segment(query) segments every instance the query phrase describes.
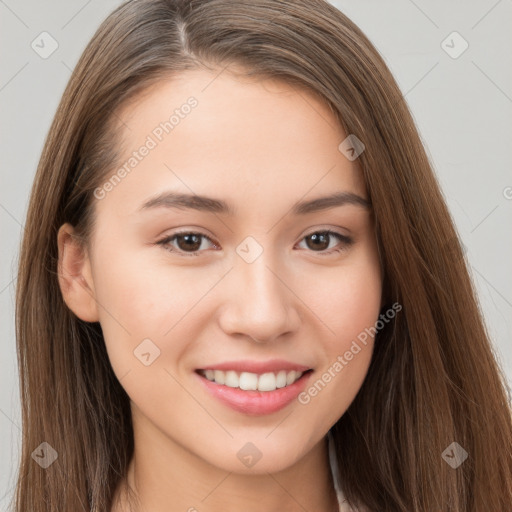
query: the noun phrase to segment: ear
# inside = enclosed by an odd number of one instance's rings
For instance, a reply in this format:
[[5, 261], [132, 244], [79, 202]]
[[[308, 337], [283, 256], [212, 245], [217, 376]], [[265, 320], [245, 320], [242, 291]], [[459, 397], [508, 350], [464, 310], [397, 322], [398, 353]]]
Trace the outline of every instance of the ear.
[[99, 321], [98, 309], [95, 294], [92, 276], [90, 260], [86, 250], [73, 235], [75, 234], [74, 228], [71, 224], [67, 223], [61, 226], [58, 232], [57, 238], [58, 246], [58, 279], [63, 298], [68, 307], [73, 311], [78, 318], [88, 322], [95, 322]]

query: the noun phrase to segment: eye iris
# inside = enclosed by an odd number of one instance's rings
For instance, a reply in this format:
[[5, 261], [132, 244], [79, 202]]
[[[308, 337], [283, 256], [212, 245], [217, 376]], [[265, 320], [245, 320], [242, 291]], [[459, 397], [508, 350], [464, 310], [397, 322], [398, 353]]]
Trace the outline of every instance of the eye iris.
[[[311, 235], [307, 237], [307, 240], [317, 241], [316, 242], [320, 241], [320, 245], [317, 244], [319, 243], [314, 243], [312, 247], [309, 248], [316, 248], [321, 250], [327, 248], [329, 245], [329, 237], [330, 235], [326, 232], [322, 232], [324, 233], [316, 233]], [[327, 244], [325, 246], [325, 244], [326, 239], [327, 240]], [[310, 246], [309, 242], [307, 246]]]
[[[178, 243], [179, 248], [186, 251], [191, 251], [199, 249], [201, 245], [201, 237], [200, 235], [190, 234], [187, 234], [183, 235], [177, 235], [176, 239]], [[185, 240], [189, 241], [193, 240], [192, 244], [187, 243], [183, 248], [179, 242], [181, 240]]]

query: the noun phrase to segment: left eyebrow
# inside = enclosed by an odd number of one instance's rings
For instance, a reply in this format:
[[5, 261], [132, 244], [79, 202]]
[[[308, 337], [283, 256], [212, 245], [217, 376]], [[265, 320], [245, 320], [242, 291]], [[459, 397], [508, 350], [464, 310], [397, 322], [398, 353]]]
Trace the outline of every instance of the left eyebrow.
[[328, 196], [318, 198], [308, 201], [300, 202], [295, 204], [292, 209], [292, 213], [295, 215], [301, 215], [335, 207], [347, 205], [352, 205], [359, 206], [367, 210], [371, 210], [371, 203], [367, 200], [356, 194], [351, 192], [339, 192]]
[[[161, 207], [183, 209], [192, 209], [200, 211], [226, 214], [232, 216], [236, 214], [236, 210], [223, 200], [192, 194], [188, 194], [172, 192], [164, 192], [157, 196], [150, 199], [143, 204], [140, 211]], [[347, 205], [352, 205], [359, 206], [367, 210], [371, 210], [371, 203], [362, 197], [352, 192], [339, 192], [328, 196], [322, 197], [307, 201], [298, 202], [294, 204], [291, 211], [293, 215], [303, 215], [331, 208]]]

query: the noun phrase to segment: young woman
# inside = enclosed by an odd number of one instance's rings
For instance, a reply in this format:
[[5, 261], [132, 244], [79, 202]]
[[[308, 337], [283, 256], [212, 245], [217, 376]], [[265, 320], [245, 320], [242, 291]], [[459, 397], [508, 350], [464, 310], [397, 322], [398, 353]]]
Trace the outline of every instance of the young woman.
[[348, 18], [324, 1], [133, 0], [123, 3], [104, 21], [79, 60], [51, 126], [32, 190], [20, 259], [16, 314], [23, 421], [23, 447], [14, 510], [18, 512], [232, 511], [352, 510], [377, 512], [506, 512], [512, 503], [512, 427], [504, 376], [493, 353], [453, 223], [403, 96], [377, 50]]

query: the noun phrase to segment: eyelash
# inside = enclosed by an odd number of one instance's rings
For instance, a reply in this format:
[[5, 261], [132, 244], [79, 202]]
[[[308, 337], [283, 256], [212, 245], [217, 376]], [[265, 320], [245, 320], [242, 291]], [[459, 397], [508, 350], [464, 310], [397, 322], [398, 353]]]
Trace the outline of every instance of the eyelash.
[[[182, 231], [166, 237], [155, 244], [161, 245], [168, 251], [185, 257], [192, 256], [199, 256], [202, 251], [191, 252], [189, 253], [178, 249], [172, 249], [167, 245], [179, 236], [188, 235], [196, 235], [205, 238], [215, 245], [211, 238], [204, 234], [199, 232]], [[322, 255], [328, 255], [345, 251], [349, 247], [354, 243], [352, 238], [337, 232], [330, 230], [318, 230], [320, 231], [315, 231], [304, 236], [301, 240], [301, 242], [306, 238], [316, 234], [322, 234], [338, 238], [345, 246], [337, 249], [331, 249], [328, 251], [310, 251], [316, 253], [317, 252]]]

